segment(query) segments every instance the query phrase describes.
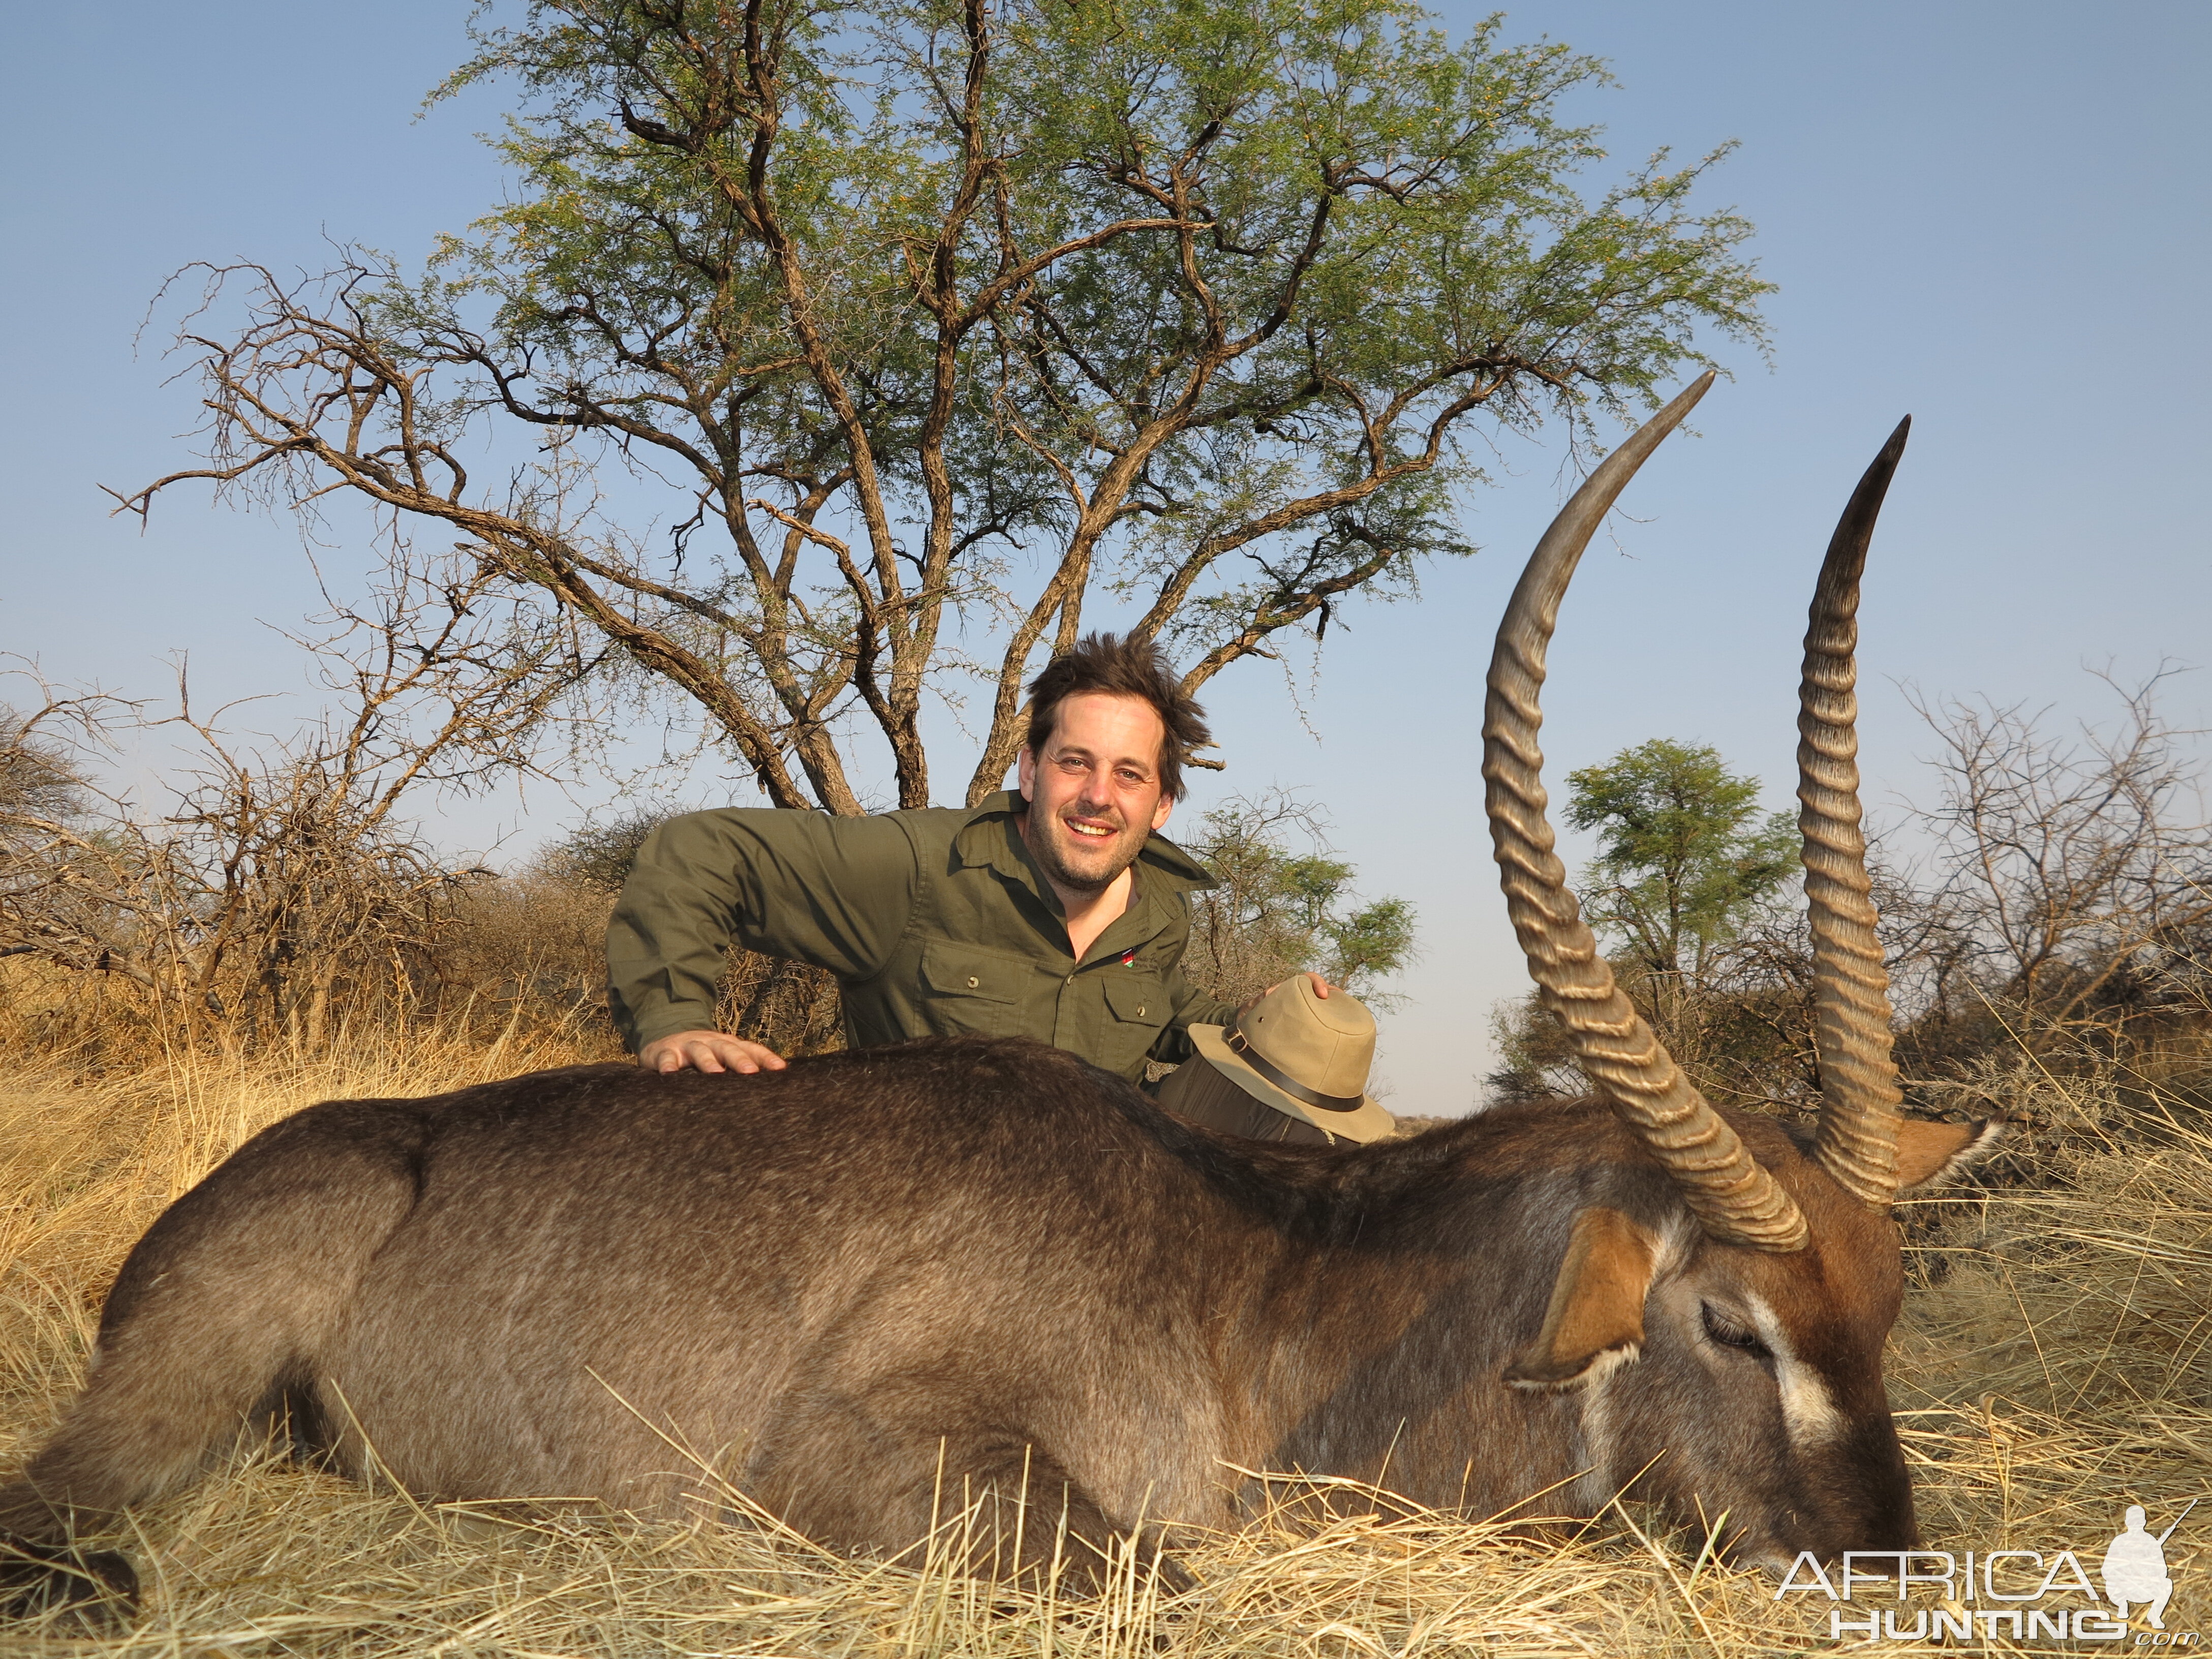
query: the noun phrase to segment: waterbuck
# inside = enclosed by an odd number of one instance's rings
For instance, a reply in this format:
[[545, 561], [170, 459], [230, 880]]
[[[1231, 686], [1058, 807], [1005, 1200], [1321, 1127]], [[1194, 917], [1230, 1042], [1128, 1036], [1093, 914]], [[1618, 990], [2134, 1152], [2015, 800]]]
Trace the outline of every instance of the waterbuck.
[[1086, 1572], [1117, 1537], [1173, 1546], [1178, 1524], [1229, 1525], [1251, 1504], [1251, 1470], [1351, 1476], [1472, 1512], [1589, 1516], [1631, 1482], [1687, 1520], [1725, 1516], [1726, 1547], [1753, 1560], [1917, 1544], [1911, 1487], [1883, 1390], [1881, 1353], [1903, 1290], [1893, 1200], [1972, 1155], [1984, 1130], [1902, 1120], [1859, 826], [1853, 684], [1858, 573], [1904, 427], [1861, 482], [1828, 552], [1813, 606], [1802, 692], [1802, 821], [1815, 952], [1822, 1113], [1810, 1137], [1702, 1100], [1617, 988], [1566, 887], [1544, 815], [1537, 696], [1559, 601], [1590, 534], [1635, 469], [1706, 389], [1706, 376], [1601, 465], [1538, 544], [1498, 631], [1483, 725], [1488, 811], [1519, 941], [1601, 1101], [1507, 1109], [1348, 1153], [1235, 1141], [1176, 1121], [1134, 1088], [1065, 1054], [1021, 1041], [935, 1040], [796, 1062], [781, 1073], [660, 1076], [622, 1065], [547, 1073], [424, 1100], [337, 1101], [312, 1107], [258, 1133], [160, 1218], [131, 1254], [105, 1308], [88, 1388], [0, 1502], [22, 1607], [133, 1589], [127, 1561], [76, 1553], [76, 1535], [190, 1480], [239, 1435], [276, 1424], [334, 1468], [444, 1499], [572, 1495], [647, 1515], [729, 1511], [739, 1493], [829, 1544], [892, 1553], [915, 1546], [948, 1505], [979, 1500], [978, 1570], [1033, 1575], [1062, 1551]]

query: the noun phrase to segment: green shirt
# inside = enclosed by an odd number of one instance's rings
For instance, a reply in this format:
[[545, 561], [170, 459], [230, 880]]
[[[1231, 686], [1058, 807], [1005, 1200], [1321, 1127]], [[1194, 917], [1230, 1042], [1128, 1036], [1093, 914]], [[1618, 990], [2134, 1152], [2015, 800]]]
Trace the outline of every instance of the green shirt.
[[632, 1048], [680, 1030], [712, 1028], [724, 949], [732, 943], [826, 969], [842, 985], [848, 1042], [857, 1048], [929, 1035], [1026, 1036], [1071, 1051], [1103, 1067], [1138, 1080], [1149, 1057], [1176, 1063], [1188, 1056], [1187, 1024], [1226, 1023], [1232, 1010], [1191, 988], [1179, 967], [1190, 934], [1187, 894], [1213, 884], [1203, 869], [1167, 839], [1152, 834], [1139, 855], [1129, 906], [1076, 961], [1060, 903], [1018, 832], [1022, 798], [1005, 792], [974, 809], [920, 809], [857, 818], [782, 809], [731, 809], [684, 815], [659, 827], [642, 844], [608, 927], [611, 1012]]

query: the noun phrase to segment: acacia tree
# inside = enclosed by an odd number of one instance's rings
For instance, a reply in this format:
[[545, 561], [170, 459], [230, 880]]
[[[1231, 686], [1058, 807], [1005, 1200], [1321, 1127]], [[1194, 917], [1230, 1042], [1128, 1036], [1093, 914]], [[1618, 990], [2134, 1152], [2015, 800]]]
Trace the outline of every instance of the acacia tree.
[[[1802, 917], [1778, 915], [1770, 902], [1798, 869], [1798, 832], [1794, 814], [1759, 811], [1759, 781], [1730, 772], [1716, 749], [1658, 738], [1571, 773], [1565, 817], [1574, 829], [1596, 832], [1597, 849], [1575, 887], [1589, 925], [1614, 948], [1611, 957], [1624, 988], [1674, 1054], [1710, 1097], [1745, 1104], [1802, 1091], [1818, 1099], [1818, 1077], [1811, 1040], [1811, 954]], [[1559, 1028], [1534, 994], [1499, 1005], [1492, 1028], [1503, 1064], [1486, 1081], [1494, 1098], [1510, 1099], [1589, 1091]]]
[[1794, 814], [1759, 812], [1759, 780], [1729, 773], [1717, 750], [1658, 738], [1571, 773], [1566, 820], [1576, 830], [1596, 831], [1600, 846], [1577, 890], [1592, 928], [1615, 937], [1644, 973], [1701, 984], [1716, 950], [1735, 939], [1758, 908], [1796, 871], [1799, 839]]
[[[1416, 918], [1408, 901], [1389, 896], [1354, 906], [1352, 865], [1328, 856], [1318, 811], [1291, 795], [1273, 792], [1258, 798], [1236, 798], [1205, 815], [1198, 832], [1185, 846], [1216, 880], [1217, 886], [1192, 894], [1192, 943], [1184, 969], [1196, 986], [1224, 1001], [1240, 1002], [1304, 968], [1320, 972], [1328, 981], [1387, 1008], [1395, 999], [1377, 987], [1413, 957]], [[1311, 843], [1306, 853], [1295, 849], [1294, 837]]]
[[[1759, 283], [1740, 252], [1747, 223], [1688, 204], [1700, 166], [1669, 171], [1662, 156], [1591, 201], [1572, 175], [1602, 154], [1559, 106], [1603, 69], [1559, 45], [1504, 46], [1491, 22], [1453, 46], [1407, 0], [536, 0], [511, 27], [486, 27], [447, 90], [505, 76], [520, 100], [498, 145], [514, 172], [513, 198], [413, 275], [367, 257], [296, 286], [252, 266], [212, 271], [211, 321], [187, 323], [211, 412], [207, 461], [129, 496], [134, 509], [186, 478], [254, 489], [295, 505], [350, 495], [387, 520], [394, 556], [440, 580], [495, 579], [605, 635], [614, 662], [697, 709], [776, 805], [861, 811], [847, 720], [881, 735], [901, 806], [929, 804], [923, 711], [972, 672], [989, 694], [969, 800], [998, 788], [1019, 744], [1021, 685], [1039, 650], [1066, 647], [1105, 600], [1182, 656], [1190, 687], [1309, 627], [1316, 641], [1349, 595], [1403, 592], [1424, 556], [1468, 550], [1454, 522], [1457, 494], [1480, 475], [1468, 439], [1560, 418], [1576, 434], [1696, 362], [1695, 330], [1757, 340]], [[628, 515], [641, 484], [666, 489], [671, 509]]]

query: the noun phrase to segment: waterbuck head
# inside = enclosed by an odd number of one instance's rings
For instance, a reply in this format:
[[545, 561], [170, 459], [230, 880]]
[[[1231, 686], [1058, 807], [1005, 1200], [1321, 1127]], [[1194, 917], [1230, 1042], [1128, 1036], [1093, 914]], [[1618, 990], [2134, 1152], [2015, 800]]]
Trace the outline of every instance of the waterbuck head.
[[1875, 519], [1910, 426], [1901, 422], [1859, 483], [1831, 542], [1811, 608], [1800, 696], [1800, 818], [1814, 961], [1815, 1047], [1822, 1098], [1816, 1130], [1802, 1143], [1771, 1120], [1720, 1112], [1701, 1097], [1620, 988], [1569, 890], [1547, 821], [1538, 741], [1546, 653], [1562, 596], [1591, 535], [1632, 474], [1712, 383], [1710, 373], [1662, 410], [1595, 471], [1539, 542], [1501, 622], [1487, 683], [1484, 729], [1486, 807], [1511, 919], [1544, 1005], [1565, 1028], [1577, 1060], [1640, 1150], [1618, 1199], [1577, 1212], [1541, 1332], [1507, 1367], [1515, 1387], [1580, 1391], [1590, 1496], [1600, 1502], [1627, 1483], [1715, 1526], [1734, 1555], [1767, 1561], [1917, 1545], [1910, 1484], [1881, 1381], [1881, 1348], [1902, 1301], [1901, 1243], [1889, 1209], [1899, 1193], [1940, 1179], [1989, 1140], [1990, 1128], [1904, 1120], [1891, 1048], [1887, 985], [1867, 874], [1856, 760], [1856, 617], [1861, 572]]

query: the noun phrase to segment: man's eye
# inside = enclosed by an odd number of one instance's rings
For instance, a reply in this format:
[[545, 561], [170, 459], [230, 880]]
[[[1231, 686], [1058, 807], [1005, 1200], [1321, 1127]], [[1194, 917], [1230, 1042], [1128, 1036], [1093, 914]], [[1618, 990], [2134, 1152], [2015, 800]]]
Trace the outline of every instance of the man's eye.
[[1131, 789], [1142, 788], [1149, 781], [1142, 774], [1124, 770], [1116, 774], [1117, 781], [1122, 787]]
[[1087, 774], [1091, 769], [1088, 763], [1079, 758], [1062, 757], [1054, 763], [1061, 771], [1072, 775]]

